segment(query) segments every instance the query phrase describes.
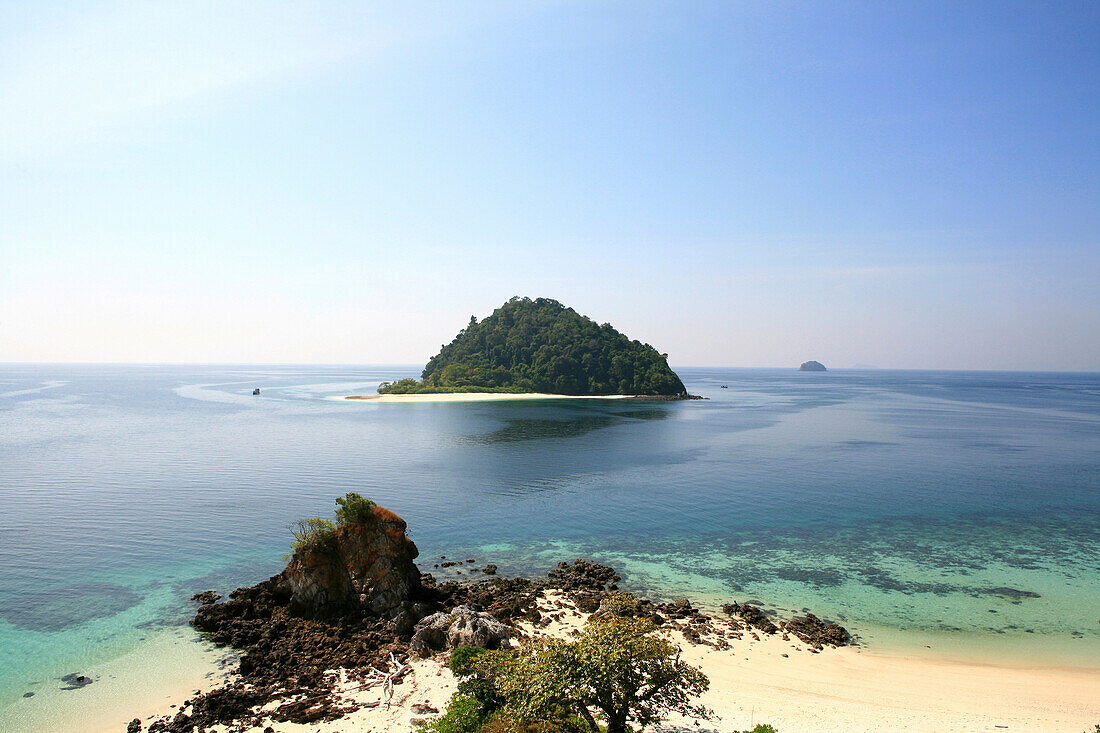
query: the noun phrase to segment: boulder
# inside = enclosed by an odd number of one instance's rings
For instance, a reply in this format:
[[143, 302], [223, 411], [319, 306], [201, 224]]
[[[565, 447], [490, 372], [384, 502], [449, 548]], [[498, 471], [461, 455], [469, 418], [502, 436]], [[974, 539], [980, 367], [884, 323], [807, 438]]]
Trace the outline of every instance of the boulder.
[[489, 649], [509, 647], [512, 629], [487, 613], [478, 611], [467, 605], [460, 605], [450, 611], [433, 614], [422, 619], [415, 626], [410, 645], [410, 651], [425, 658], [438, 651], [445, 651], [464, 646], [473, 646]]
[[281, 576], [281, 583], [291, 595], [291, 605], [298, 610], [319, 615], [342, 612], [357, 608], [382, 616], [393, 616], [420, 586], [420, 573], [413, 562], [419, 551], [405, 533], [406, 523], [392, 511], [374, 505], [371, 517], [365, 522], [344, 524], [335, 529], [333, 541], [296, 552]]
[[818, 361], [812, 360], [802, 363], [799, 368], [799, 371], [823, 372], [827, 371], [826, 367]]

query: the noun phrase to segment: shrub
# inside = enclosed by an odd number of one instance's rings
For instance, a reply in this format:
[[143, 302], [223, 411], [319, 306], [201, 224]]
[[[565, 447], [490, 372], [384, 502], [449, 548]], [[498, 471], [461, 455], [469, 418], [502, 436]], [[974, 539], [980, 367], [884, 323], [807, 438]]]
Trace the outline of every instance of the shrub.
[[336, 527], [333, 522], [319, 518], [302, 519], [290, 526], [294, 540], [292, 544], [292, 555], [304, 552], [325, 550], [333, 547], [335, 543], [335, 531]]
[[335, 513], [339, 525], [351, 524], [361, 524], [372, 520], [375, 503], [354, 492], [348, 492], [344, 497], [335, 499], [337, 506]]
[[772, 725], [768, 724], [757, 724], [754, 728], [750, 730], [743, 731], [740, 733], [777, 733], [777, 731]]
[[463, 677], [467, 677], [474, 674], [477, 670], [476, 663], [477, 659], [484, 654], [486, 650], [482, 648], [473, 646], [462, 646], [453, 650], [450, 655], [449, 663], [449, 667], [456, 676]]
[[444, 715], [432, 721], [418, 725], [418, 729], [423, 733], [477, 733], [488, 719], [488, 715], [484, 711], [484, 704], [473, 694], [460, 690], [451, 697]]
[[[592, 618], [576, 640], [539, 639], [520, 649], [518, 653], [487, 652], [477, 658], [477, 666], [498, 691], [503, 703], [500, 713], [521, 729], [525, 724], [554, 722], [559, 730], [570, 730], [581, 724], [591, 733], [626, 733], [631, 723], [643, 727], [658, 722], [666, 713], [674, 712], [700, 719], [709, 718], [709, 711], [690, 700], [706, 690], [710, 683], [702, 672], [680, 660], [679, 650], [666, 639], [656, 635], [654, 625], [648, 620], [613, 615], [605, 618]], [[605, 729], [596, 722], [602, 716]]]

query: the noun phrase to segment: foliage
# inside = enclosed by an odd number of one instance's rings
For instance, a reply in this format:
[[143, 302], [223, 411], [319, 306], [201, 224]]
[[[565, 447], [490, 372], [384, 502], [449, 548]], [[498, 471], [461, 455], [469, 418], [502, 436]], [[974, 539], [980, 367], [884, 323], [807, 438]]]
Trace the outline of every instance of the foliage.
[[291, 555], [284, 559], [303, 552], [331, 551], [336, 545], [336, 526], [350, 524], [368, 522], [373, 516], [374, 502], [350, 491], [344, 497], [335, 499], [337, 506], [335, 512], [336, 522], [316, 517], [300, 520], [290, 525], [290, 530], [294, 538], [291, 549]]
[[631, 722], [641, 727], [658, 722], [669, 711], [701, 718], [709, 717], [706, 709], [690, 701], [710, 686], [705, 674], [679, 659], [679, 651], [671, 642], [655, 634], [655, 626], [647, 619], [613, 615], [590, 620], [579, 636], [572, 640], [538, 639], [516, 653], [489, 652], [479, 657], [478, 666], [504, 700], [500, 715], [520, 727], [528, 723], [554, 721], [562, 729], [573, 729], [579, 721], [592, 733], [600, 733], [597, 717], [602, 717], [607, 733], [626, 733]]
[[757, 724], [753, 729], [740, 732], [741, 733], [777, 733], [777, 731], [772, 725], [768, 724]]
[[488, 720], [491, 713], [487, 712], [483, 703], [474, 693], [460, 690], [452, 695], [444, 715], [428, 722], [419, 725], [419, 730], [428, 733], [478, 733]]
[[465, 677], [472, 675], [477, 671], [476, 662], [479, 657], [487, 651], [483, 648], [474, 646], [461, 646], [454, 649], [450, 654], [449, 663], [449, 667], [456, 676]]
[[667, 365], [667, 357], [649, 345], [628, 338], [608, 324], [601, 325], [552, 299], [534, 299], [514, 297], [480, 323], [472, 316], [467, 327], [426, 364], [419, 382], [410, 378], [380, 385], [379, 393], [486, 392], [542, 392], [571, 395], [630, 394], [645, 395], [677, 395], [686, 391], [682, 381]]
[[604, 610], [609, 613], [620, 616], [633, 616], [638, 614], [640, 607], [640, 602], [636, 597], [628, 593], [620, 592], [612, 592], [605, 597], [602, 604]]
[[338, 524], [361, 524], [373, 520], [373, 510], [376, 502], [364, 498], [356, 492], [349, 492], [344, 497], [335, 499], [337, 506], [335, 513]]
[[292, 554], [304, 552], [316, 551], [328, 549], [334, 545], [336, 525], [331, 521], [315, 517], [308, 519], [299, 520], [290, 526], [294, 540], [292, 544]]
[[[451, 697], [444, 715], [437, 719], [419, 726], [419, 730], [431, 733], [477, 733], [486, 730], [488, 724], [494, 719], [502, 704], [499, 694], [492, 684], [484, 675], [478, 674], [474, 668], [464, 669], [465, 675], [459, 683], [457, 690]], [[459, 657], [472, 662], [482, 655], [467, 652]], [[487, 651], [476, 647], [461, 647], [458, 649]], [[455, 667], [454, 651], [452, 653], [451, 668]]]

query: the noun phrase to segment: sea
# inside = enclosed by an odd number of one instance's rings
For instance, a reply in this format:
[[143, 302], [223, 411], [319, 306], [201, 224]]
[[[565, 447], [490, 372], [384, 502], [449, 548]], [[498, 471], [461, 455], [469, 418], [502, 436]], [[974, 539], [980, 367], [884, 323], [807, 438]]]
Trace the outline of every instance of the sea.
[[[677, 368], [695, 402], [601, 400], [396, 404], [341, 400], [344, 395], [373, 393], [379, 382], [418, 374], [417, 366], [64, 365], [0, 364], [0, 729], [48, 729], [49, 715], [89, 703], [81, 696], [154, 678], [156, 670], [183, 669], [211, 650], [187, 625], [196, 591], [223, 592], [268, 578], [283, 568], [296, 519], [332, 516], [335, 497], [355, 491], [402, 515], [420, 551], [420, 568], [441, 578], [483, 578], [479, 568], [495, 563], [501, 574], [541, 575], [561, 561], [587, 557], [618, 568], [624, 589], [655, 599], [685, 598], [705, 610], [752, 600], [785, 616], [808, 610], [849, 627], [866, 653], [920, 655], [1012, 665], [1100, 668], [1100, 374], [1060, 373]], [[72, 673], [96, 680], [83, 690], [60, 680]]]

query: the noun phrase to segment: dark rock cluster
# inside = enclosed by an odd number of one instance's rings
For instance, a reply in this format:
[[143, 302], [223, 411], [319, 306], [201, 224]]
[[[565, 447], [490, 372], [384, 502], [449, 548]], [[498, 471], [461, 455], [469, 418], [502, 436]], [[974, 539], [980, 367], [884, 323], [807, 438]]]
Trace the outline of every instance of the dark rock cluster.
[[788, 621], [784, 626], [784, 630], [790, 632], [806, 643], [819, 648], [825, 645], [844, 646], [852, 643], [851, 636], [847, 630], [835, 623], [821, 620], [812, 613], [808, 613], [803, 617], [797, 617]]

